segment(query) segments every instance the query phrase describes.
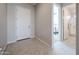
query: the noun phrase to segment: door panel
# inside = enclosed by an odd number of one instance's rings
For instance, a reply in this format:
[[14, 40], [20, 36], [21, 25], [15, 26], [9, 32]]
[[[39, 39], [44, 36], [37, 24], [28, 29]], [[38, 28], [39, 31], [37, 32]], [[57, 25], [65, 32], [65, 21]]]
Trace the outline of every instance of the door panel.
[[18, 41], [20, 39], [28, 38], [31, 38], [31, 11], [28, 9], [23, 7], [19, 7], [18, 5], [17, 10], [17, 17], [16, 15], [17, 21], [16, 19], [17, 23], [17, 37]]

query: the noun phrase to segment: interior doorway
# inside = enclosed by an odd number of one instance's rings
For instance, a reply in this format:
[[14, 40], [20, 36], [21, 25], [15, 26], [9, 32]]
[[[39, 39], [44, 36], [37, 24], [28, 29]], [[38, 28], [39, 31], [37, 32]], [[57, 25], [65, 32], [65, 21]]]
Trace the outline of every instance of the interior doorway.
[[53, 34], [54, 42], [62, 40], [62, 36], [61, 33], [62, 35], [61, 30], [61, 9], [60, 4], [53, 4]]
[[64, 41], [65, 40], [69, 39], [69, 37], [72, 37], [76, 39], [76, 4], [69, 4], [71, 5], [64, 6], [62, 9], [63, 22], [63, 28], [64, 32], [63, 30], [64, 37]]
[[69, 55], [75, 55], [76, 53], [76, 4], [68, 4], [65, 3], [61, 4], [53, 4], [53, 25], [52, 23], [53, 27], [53, 32], [52, 30], [53, 37], [52, 35], [54, 42], [54, 53], [58, 55], [58, 54], [61, 55], [67, 54], [67, 55], [71, 54]]

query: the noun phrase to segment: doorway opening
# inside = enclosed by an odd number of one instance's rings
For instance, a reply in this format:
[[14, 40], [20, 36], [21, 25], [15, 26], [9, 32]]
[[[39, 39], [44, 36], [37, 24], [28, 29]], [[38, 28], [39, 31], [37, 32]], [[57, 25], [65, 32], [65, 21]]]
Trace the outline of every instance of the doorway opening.
[[59, 3], [61, 4], [53, 4], [53, 21], [52, 19], [53, 23], [52, 21], [53, 28], [52, 26], [53, 29], [52, 34], [54, 36], [52, 36], [54, 43], [54, 53], [56, 54], [60, 54], [58, 55], [63, 54], [61, 55], [66, 54], [71, 54], [69, 55], [73, 54], [72, 55], [76, 54], [76, 4], [70, 4], [62, 3], [64, 4]]
[[60, 9], [60, 5], [58, 4], [53, 4], [53, 34], [54, 42], [61, 40], [61, 16], [60, 12], [61, 10]]

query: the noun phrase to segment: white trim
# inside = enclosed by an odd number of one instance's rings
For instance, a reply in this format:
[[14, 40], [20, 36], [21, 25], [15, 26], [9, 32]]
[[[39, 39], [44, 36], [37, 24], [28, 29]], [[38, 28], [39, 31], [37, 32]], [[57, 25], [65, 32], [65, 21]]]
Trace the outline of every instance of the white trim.
[[2, 49], [0, 56], [1, 55], [3, 55], [6, 49], [8, 44]]
[[7, 45], [13, 43], [17, 41], [15, 40], [16, 41], [11, 41], [7, 42], [6, 46], [3, 48], [0, 54], [3, 55], [7, 47]]
[[34, 37], [44, 44], [49, 47], [49, 44], [37, 37]]
[[8, 41], [7, 44], [10, 44], [16, 42], [18, 40], [13, 40], [15, 41]]
[[[30, 38], [35, 38], [35, 36], [30, 36], [32, 37], [27, 37]], [[16, 39], [16, 41], [23, 40], [21, 39]], [[24, 38], [22, 39], [26, 39], [28, 38]]]

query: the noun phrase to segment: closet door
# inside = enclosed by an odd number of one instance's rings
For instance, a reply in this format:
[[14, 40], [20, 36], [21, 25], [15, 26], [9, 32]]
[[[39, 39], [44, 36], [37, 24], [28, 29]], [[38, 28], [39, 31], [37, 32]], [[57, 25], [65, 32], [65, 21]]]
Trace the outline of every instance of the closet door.
[[31, 10], [24, 7], [19, 7], [18, 5], [17, 10], [17, 21], [16, 19], [17, 27], [17, 40], [23, 39], [26, 38], [31, 38]]

